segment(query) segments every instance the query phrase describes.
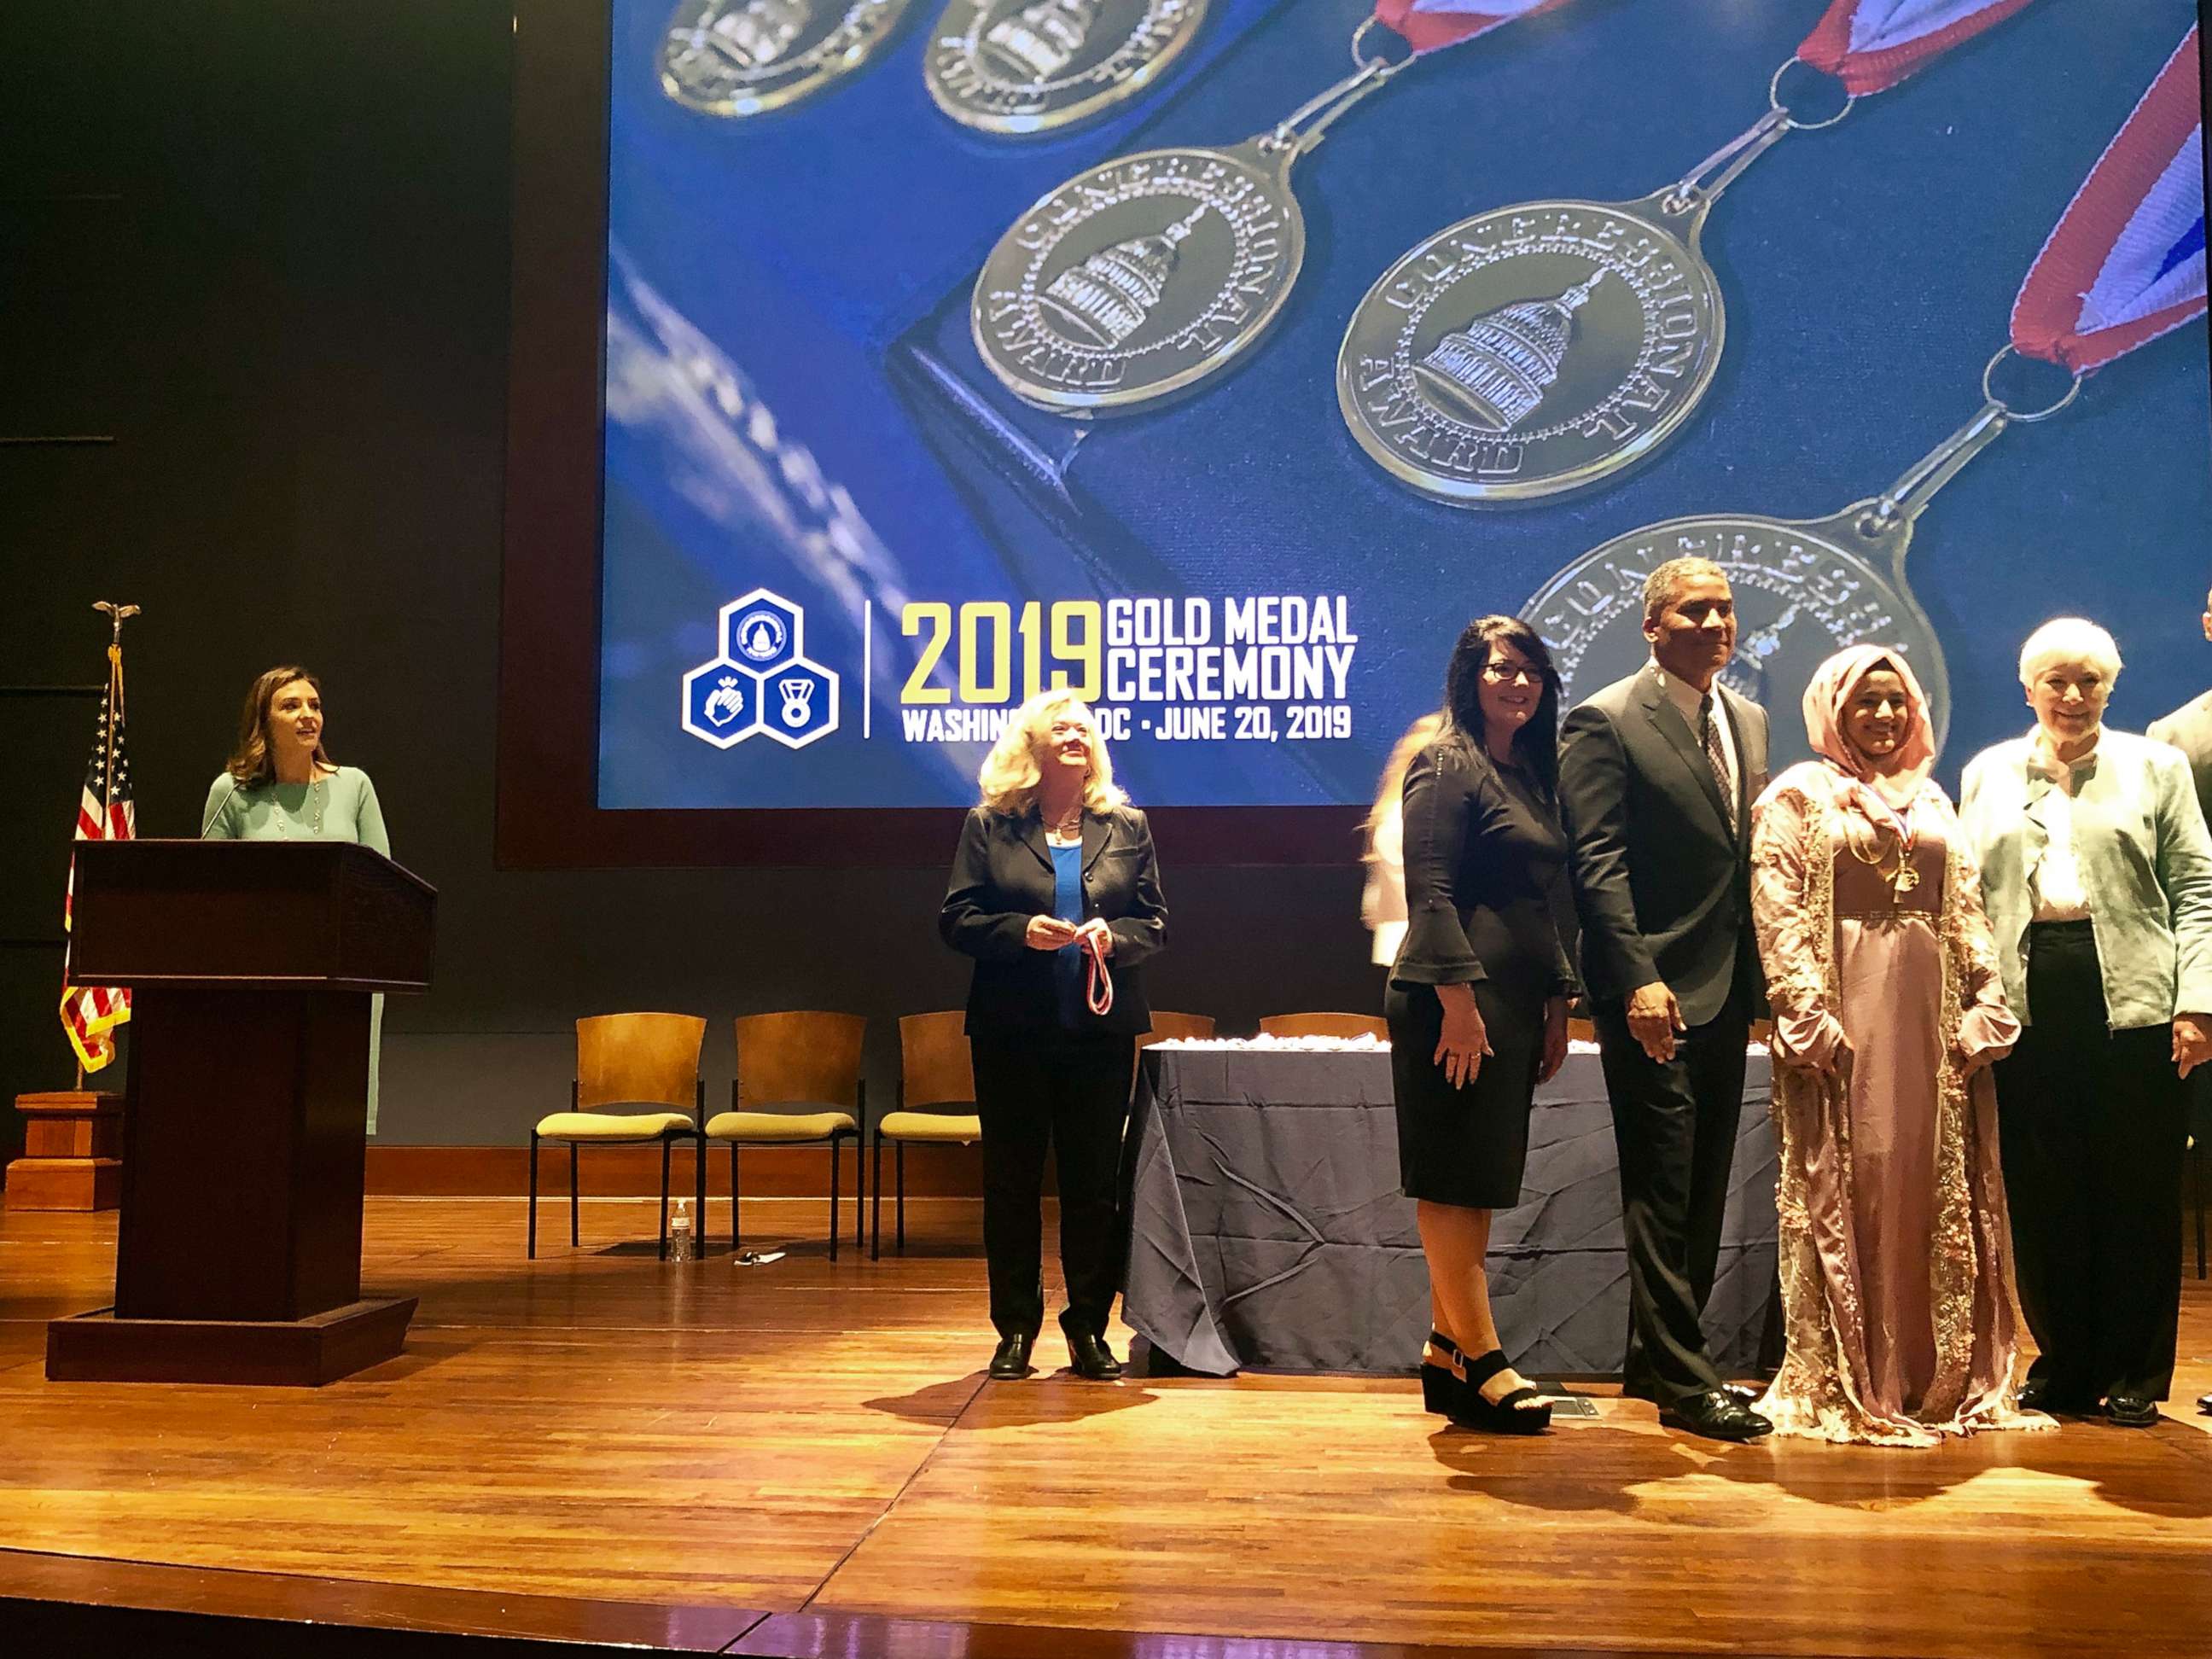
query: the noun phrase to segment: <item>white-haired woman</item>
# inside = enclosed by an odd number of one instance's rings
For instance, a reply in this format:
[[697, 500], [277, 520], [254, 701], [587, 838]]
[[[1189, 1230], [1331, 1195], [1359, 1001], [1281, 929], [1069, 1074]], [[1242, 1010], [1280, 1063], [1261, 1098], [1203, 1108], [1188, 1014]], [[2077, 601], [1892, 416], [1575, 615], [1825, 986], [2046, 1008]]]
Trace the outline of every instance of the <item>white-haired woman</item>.
[[2103, 712], [2122, 664], [2110, 635], [2081, 618], [2059, 618], [2036, 630], [2022, 647], [2019, 671], [2036, 729], [1978, 755], [1964, 773], [1960, 817], [1978, 856], [2007, 1000], [2024, 1026], [2017, 1048], [1996, 1066], [2002, 1164], [2010, 1204], [2021, 1305], [2039, 1350], [2021, 1395], [2022, 1407], [2078, 1414], [2099, 1412], [2122, 1426], [2150, 1426], [2171, 1388], [2178, 1322], [2185, 1097], [2179, 1079], [2212, 1056], [2212, 848], [2185, 757], [2167, 744], [2103, 727]]
[[984, 1227], [992, 1320], [1000, 1339], [989, 1374], [1003, 1379], [1025, 1375], [1042, 1316], [1041, 1194], [1046, 1150], [1053, 1148], [1060, 1195], [1060, 1253], [1069, 1304], [1060, 1320], [1076, 1374], [1102, 1380], [1121, 1373], [1104, 1334], [1121, 1273], [1116, 1174], [1136, 1037], [1151, 1028], [1140, 964], [1164, 946], [1166, 915], [1148, 823], [1115, 785], [1102, 733], [1085, 703], [1065, 691], [1041, 694], [1021, 705], [980, 770], [981, 800], [963, 825], [939, 923], [945, 942], [975, 959], [966, 1014], [984, 1150]]

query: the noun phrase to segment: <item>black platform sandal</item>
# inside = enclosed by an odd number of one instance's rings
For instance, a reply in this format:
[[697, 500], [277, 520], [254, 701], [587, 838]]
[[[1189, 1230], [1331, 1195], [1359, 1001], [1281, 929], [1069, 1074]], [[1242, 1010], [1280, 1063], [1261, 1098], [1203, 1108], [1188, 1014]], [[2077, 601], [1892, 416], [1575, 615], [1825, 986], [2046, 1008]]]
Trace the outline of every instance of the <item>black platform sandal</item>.
[[1529, 1435], [1545, 1432], [1549, 1427], [1553, 1410], [1548, 1401], [1525, 1409], [1520, 1402], [1542, 1398], [1535, 1389], [1525, 1386], [1510, 1391], [1494, 1402], [1480, 1394], [1481, 1384], [1510, 1367], [1502, 1350], [1495, 1350], [1466, 1363], [1466, 1379], [1451, 1414], [1453, 1421], [1461, 1426], [1492, 1433]]
[[[1436, 1364], [1425, 1358], [1420, 1367], [1425, 1410], [1429, 1413], [1450, 1416], [1464, 1383], [1460, 1372], [1451, 1364]], [[1463, 1363], [1463, 1355], [1455, 1342], [1433, 1328], [1428, 1337], [1429, 1346], [1448, 1355], [1452, 1361]]]

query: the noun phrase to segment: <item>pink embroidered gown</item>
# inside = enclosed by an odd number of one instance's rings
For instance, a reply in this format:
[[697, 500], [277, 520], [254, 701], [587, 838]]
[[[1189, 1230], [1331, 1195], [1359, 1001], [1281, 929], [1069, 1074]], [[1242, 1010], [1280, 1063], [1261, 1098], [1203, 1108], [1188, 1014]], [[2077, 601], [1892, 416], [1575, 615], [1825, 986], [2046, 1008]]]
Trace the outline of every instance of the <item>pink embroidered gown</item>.
[[[1907, 817], [1913, 842], [1905, 859], [1894, 829], [1878, 828], [1858, 805], [1838, 805], [1832, 772], [1813, 762], [1786, 772], [1758, 806], [1753, 840], [1753, 912], [1775, 1020], [1774, 1116], [1782, 1161], [1778, 1200], [1788, 1356], [1759, 1407], [1783, 1434], [1884, 1445], [1930, 1445], [1945, 1435], [2051, 1425], [2017, 1407], [2013, 1273], [1991, 1081], [1986, 1066], [1962, 1081], [1952, 1051], [2004, 1054], [2020, 1030], [2005, 1003], [1976, 879], [1948, 803], [1936, 786], [1923, 783]], [[1848, 1046], [1848, 1061], [1829, 1077], [1790, 1060], [1826, 1058]]]

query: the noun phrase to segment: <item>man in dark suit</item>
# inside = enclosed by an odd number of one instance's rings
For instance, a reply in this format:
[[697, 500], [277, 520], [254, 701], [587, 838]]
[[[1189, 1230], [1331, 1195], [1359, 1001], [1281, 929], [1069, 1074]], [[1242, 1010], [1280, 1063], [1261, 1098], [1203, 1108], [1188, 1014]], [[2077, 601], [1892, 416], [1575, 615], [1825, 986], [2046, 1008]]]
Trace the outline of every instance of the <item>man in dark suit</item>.
[[[2207, 691], [2161, 720], [2150, 723], [2146, 735], [2181, 750], [2190, 762], [2200, 806], [2209, 823], [2212, 823], [2212, 691]], [[2191, 1133], [2201, 1148], [2212, 1138], [2212, 1068], [2198, 1068], [2190, 1080]], [[2212, 641], [2212, 593], [2209, 593], [2202, 625], [2207, 640]], [[2212, 1416], [2212, 1394], [2207, 1394], [2197, 1402], [2201, 1412]]]
[[1771, 1432], [1771, 1424], [1723, 1384], [1706, 1350], [1700, 1318], [1712, 1287], [1741, 1100], [1747, 1037], [1762, 984], [1749, 911], [1749, 807], [1766, 783], [1767, 725], [1763, 711], [1717, 684], [1737, 638], [1732, 595], [1723, 571], [1707, 560], [1683, 558], [1663, 562], [1646, 579], [1644, 629], [1652, 659], [1641, 672], [1596, 692], [1566, 717], [1559, 754], [1560, 796], [1570, 833], [1583, 965], [1613, 1110], [1623, 1190], [1632, 1308], [1623, 1394], [1656, 1401], [1665, 1423], [1715, 1438], [1744, 1441]]

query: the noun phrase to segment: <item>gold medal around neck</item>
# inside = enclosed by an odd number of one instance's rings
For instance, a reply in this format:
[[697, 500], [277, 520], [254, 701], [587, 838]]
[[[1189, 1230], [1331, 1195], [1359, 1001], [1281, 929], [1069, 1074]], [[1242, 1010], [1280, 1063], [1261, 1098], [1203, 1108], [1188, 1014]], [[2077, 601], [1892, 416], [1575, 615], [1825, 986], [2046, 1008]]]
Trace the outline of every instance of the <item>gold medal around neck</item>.
[[950, 0], [934, 30], [925, 62], [925, 81], [931, 97], [943, 113], [966, 126], [1001, 136], [1048, 132], [1085, 121], [1144, 91], [1166, 72], [1192, 43], [1204, 20], [1211, 0]]
[[1270, 130], [1234, 147], [1164, 149], [1116, 157], [1079, 174], [1039, 200], [1002, 235], [979, 272], [971, 299], [971, 334], [983, 363], [1018, 399], [1041, 409], [1083, 419], [1162, 406], [1231, 368], [1259, 342], [1278, 317], [1300, 273], [1305, 245], [1303, 216], [1291, 185], [1291, 171], [1338, 118], [1412, 63], [1361, 55], [1370, 18], [1352, 38], [1353, 73], [1310, 99]]
[[1421, 493], [1459, 506], [1523, 501], [1561, 496], [1601, 483], [1638, 464], [1676, 430], [1709, 386], [1722, 358], [1725, 320], [1721, 287], [1697, 247], [1711, 198], [1684, 203], [1670, 190], [1638, 202], [1613, 204], [1565, 200], [1524, 204], [1463, 220], [1417, 245], [1381, 276], [1355, 311], [1338, 356], [1337, 389], [1340, 413], [1360, 447], [1393, 475]]
[[893, 35], [912, 0], [678, 0], [664, 34], [659, 57], [659, 80], [667, 96], [689, 108], [722, 117], [747, 117], [781, 108], [821, 93], [870, 61]]

